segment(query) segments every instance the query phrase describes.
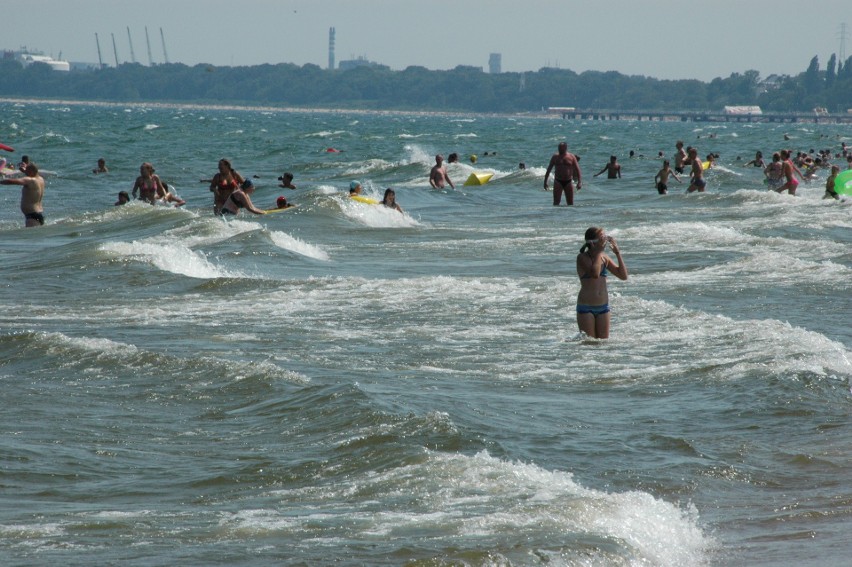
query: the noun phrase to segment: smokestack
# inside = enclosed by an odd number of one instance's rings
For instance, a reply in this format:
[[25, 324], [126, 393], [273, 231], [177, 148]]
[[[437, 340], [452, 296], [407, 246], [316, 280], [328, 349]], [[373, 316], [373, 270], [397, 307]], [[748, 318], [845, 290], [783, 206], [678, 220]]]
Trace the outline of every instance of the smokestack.
[[328, 65], [328, 70], [334, 70], [335, 66], [335, 28], [331, 27], [329, 30], [329, 42]]

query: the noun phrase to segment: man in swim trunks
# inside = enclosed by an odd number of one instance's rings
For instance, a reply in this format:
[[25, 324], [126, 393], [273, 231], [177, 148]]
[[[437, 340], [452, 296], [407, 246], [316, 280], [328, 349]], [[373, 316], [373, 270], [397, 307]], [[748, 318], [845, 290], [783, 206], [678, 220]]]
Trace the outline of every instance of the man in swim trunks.
[[697, 148], [691, 148], [687, 156], [691, 163], [691, 183], [687, 190], [687, 193], [698, 191], [699, 192], [705, 192], [706, 182], [703, 176], [703, 166], [701, 161], [698, 157], [698, 152]]
[[37, 166], [30, 161], [25, 168], [25, 177], [6, 179], [0, 180], [0, 184], [7, 185], [22, 185], [22, 191], [20, 208], [25, 217], [25, 226], [28, 227], [40, 226], [44, 224], [43, 208], [42, 203], [45, 185], [44, 179], [39, 175]]
[[435, 156], [436, 165], [432, 167], [429, 180], [430, 185], [435, 189], [443, 189], [447, 183], [455, 190], [455, 186], [449, 177], [445, 167], [443, 165], [443, 156], [439, 154]]
[[544, 189], [549, 190], [548, 181], [552, 169], [554, 172], [553, 205], [558, 207], [561, 203], [562, 193], [564, 192], [566, 196], [566, 202], [568, 206], [573, 206], [574, 190], [574, 181], [576, 178], [577, 183], [576, 187], [578, 192], [582, 188], [581, 175], [578, 159], [571, 153], [567, 151], [568, 146], [566, 142], [561, 142], [558, 146], [558, 152], [552, 156], [546, 171], [544, 182]]

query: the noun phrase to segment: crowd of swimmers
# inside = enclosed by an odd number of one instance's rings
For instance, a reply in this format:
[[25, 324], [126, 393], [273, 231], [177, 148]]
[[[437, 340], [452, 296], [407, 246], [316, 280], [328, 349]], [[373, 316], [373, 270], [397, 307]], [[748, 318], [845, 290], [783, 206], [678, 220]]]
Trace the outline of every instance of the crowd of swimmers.
[[[796, 152], [795, 157], [791, 149], [783, 149], [773, 153], [771, 162], [764, 161], [762, 152], [756, 151], [755, 159], [743, 164], [747, 167], [759, 167], [763, 169], [765, 183], [769, 189], [781, 193], [786, 192], [794, 196], [800, 181], [814, 180], [821, 169], [829, 170], [824, 198], [840, 199], [834, 188], [835, 180], [843, 167], [831, 163], [832, 159], [845, 160], [846, 168], [852, 170], [852, 150], [842, 141], [841, 151], [834, 153], [828, 149]], [[689, 175], [688, 193], [705, 191], [707, 183], [705, 171], [714, 167], [720, 156], [716, 153], [709, 153], [702, 162], [697, 148], [684, 145], [683, 140], [677, 140], [673, 156], [674, 166], [661, 150], [656, 157], [664, 162], [654, 177], [654, 185], [659, 194], [667, 194], [670, 178], [682, 184], [681, 175]], [[556, 153], [552, 155], [545, 174], [544, 185], [545, 190], [550, 190], [548, 183], [552, 170], [554, 174], [553, 199], [554, 206], [560, 205], [562, 194], [566, 196], [567, 205], [573, 205], [574, 193], [582, 188], [582, 173], [579, 165], [580, 157], [569, 152], [567, 143], [563, 142], [558, 145]], [[594, 178], [606, 173], [608, 179], [621, 179], [622, 167], [616, 155], [612, 155], [602, 169], [594, 174]], [[435, 171], [441, 165], [439, 161], [433, 170], [433, 177], [440, 178], [440, 171], [436, 176]], [[630, 158], [637, 157], [634, 151], [630, 151]], [[736, 161], [740, 162], [741, 158], [737, 156]], [[522, 162], [521, 169], [526, 168]]]
[[[831, 161], [845, 160], [847, 169], [852, 169], [852, 150], [842, 141], [840, 152], [834, 153], [829, 149], [792, 152], [786, 148], [775, 152], [768, 161], [760, 150], [743, 166], [763, 169], [766, 186], [773, 191], [795, 195], [800, 182], [815, 179], [821, 169], [828, 169], [824, 198], [840, 199], [834, 188], [835, 179], [843, 168]], [[218, 171], [212, 178], [200, 180], [208, 185], [213, 197], [213, 213], [218, 216], [236, 215], [242, 209], [255, 214], [265, 214], [266, 210], [257, 207], [252, 200], [254, 182], [234, 169], [229, 160], [224, 158], [218, 161]], [[682, 176], [690, 175], [686, 192], [704, 192], [707, 184], [704, 171], [713, 167], [720, 155], [711, 153], [702, 161], [697, 148], [685, 146], [683, 140], [677, 140], [671, 162], [661, 150], [656, 157], [663, 162], [652, 181], [659, 194], [667, 194], [671, 178], [683, 184]], [[561, 142], [549, 161], [544, 178], [544, 190], [550, 190], [549, 179], [553, 172], [553, 206], [560, 206], [563, 194], [567, 205], [573, 205], [575, 192], [582, 189], [580, 157], [569, 152], [567, 142]], [[25, 154], [17, 165], [19, 176], [0, 179], [0, 184], [22, 186], [21, 209], [25, 217], [26, 226], [44, 225], [43, 203], [44, 183], [37, 166]], [[135, 199], [152, 204], [160, 203], [179, 207], [186, 203], [171, 186], [157, 175], [153, 164], [146, 162], [140, 166], [139, 174], [130, 192], [120, 191], [115, 205], [123, 205]], [[459, 162], [458, 153], [450, 153], [445, 164], [442, 154], [435, 155], [435, 163], [430, 170], [428, 181], [432, 189], [456, 188], [445, 165]], [[621, 179], [622, 166], [613, 154], [595, 177], [606, 173], [608, 179]], [[388, 188], [379, 204], [403, 212], [392, 189]], [[294, 174], [286, 172], [278, 178], [280, 188], [295, 190]], [[109, 173], [105, 158], [99, 158], [92, 174]], [[276, 209], [293, 207], [292, 203], [282, 196], [276, 200]], [[359, 195], [361, 187], [360, 182], [352, 182], [350, 196]], [[478, 156], [472, 153], [468, 158], [472, 164], [477, 163]], [[483, 156], [495, 156], [497, 152], [485, 152]], [[526, 163], [520, 162], [519, 169], [526, 170]], [[637, 157], [634, 151], [630, 151], [630, 158]]]
[[[576, 319], [581, 336], [598, 339], [609, 338], [611, 316], [608, 300], [607, 276], [611, 274], [622, 280], [628, 280], [628, 269], [616, 240], [599, 227], [591, 227], [586, 230], [583, 244], [576, 258], [576, 272], [580, 282], [576, 306]], [[743, 166], [762, 168], [769, 189], [794, 195], [800, 179], [814, 178], [818, 169], [829, 168], [825, 198], [840, 198], [834, 190], [834, 182], [840, 171], [840, 166], [831, 164], [832, 154], [830, 150], [805, 153], [799, 151], [794, 158], [790, 150], [784, 149], [773, 153], [770, 163], [765, 161], [760, 151]], [[213, 195], [214, 214], [222, 216], [237, 215], [242, 208], [255, 214], [266, 214], [251, 201], [255, 184], [234, 169], [228, 159], [218, 161], [218, 172], [210, 179], [202, 179]], [[659, 194], [667, 194], [670, 177], [681, 183], [688, 166], [690, 178], [688, 192], [704, 192], [706, 185], [704, 170], [712, 167], [718, 155], [711, 153], [703, 163], [696, 147], [685, 147], [681, 140], [675, 143], [674, 168], [661, 151], [658, 156], [663, 162], [653, 181]], [[549, 177], [554, 174], [553, 205], [560, 205], [564, 193], [567, 205], [573, 205], [574, 192], [582, 189], [582, 175], [578, 157], [568, 151], [568, 144], [562, 141], [549, 161], [544, 178], [544, 189], [549, 190]], [[21, 209], [28, 227], [44, 224], [42, 204], [44, 183], [37, 166], [24, 156], [19, 168], [25, 176], [1, 179], [0, 183], [22, 185]], [[126, 205], [132, 198], [153, 204], [158, 202], [180, 206], [186, 203], [156, 174], [152, 163], [144, 162], [130, 192], [120, 191], [116, 205]], [[433, 189], [455, 188], [444, 164], [443, 156], [438, 154], [429, 175], [429, 184]], [[621, 179], [621, 167], [615, 155], [594, 177], [606, 172], [609, 179]], [[380, 205], [402, 212], [393, 189], [387, 187]], [[295, 190], [293, 173], [287, 172], [278, 178], [280, 187]], [[349, 187], [349, 198], [361, 198], [362, 184], [353, 180]], [[852, 154], [843, 142], [842, 151], [833, 157], [846, 159], [848, 169], [852, 169]], [[92, 173], [97, 174], [109, 172], [102, 157]], [[276, 200], [276, 207], [280, 209], [294, 206], [282, 196]], [[448, 163], [458, 162], [458, 154], [450, 154]], [[615, 261], [605, 253], [609, 249], [615, 255]], [[522, 162], [518, 168], [526, 169]], [[474, 164], [477, 156], [471, 155]]]
[[[271, 211], [290, 208], [296, 206], [283, 196], [277, 197], [274, 208], [265, 210], [258, 207], [251, 200], [255, 189], [253, 181], [235, 170], [228, 159], [219, 159], [217, 173], [210, 178], [199, 180], [208, 184], [213, 197], [213, 213], [218, 216], [235, 216], [242, 209], [258, 215]], [[18, 165], [14, 176], [2, 177], [0, 184], [22, 186], [21, 210], [25, 217], [25, 227], [44, 225], [43, 202], [45, 182], [37, 167], [26, 154]], [[140, 165], [139, 172], [130, 191], [119, 190], [115, 206], [121, 206], [137, 200], [154, 205], [158, 203], [178, 207], [187, 204], [169, 184], [158, 175], [152, 163], [146, 161]], [[396, 201], [395, 191], [389, 187], [385, 192], [382, 200], [375, 203], [402, 213], [402, 208]], [[295, 190], [293, 172], [284, 172], [278, 179], [280, 188]], [[109, 172], [105, 158], [99, 158], [92, 174], [105, 174]], [[350, 196], [360, 193], [361, 183], [353, 180]], [[4, 168], [7, 160], [0, 158]]]

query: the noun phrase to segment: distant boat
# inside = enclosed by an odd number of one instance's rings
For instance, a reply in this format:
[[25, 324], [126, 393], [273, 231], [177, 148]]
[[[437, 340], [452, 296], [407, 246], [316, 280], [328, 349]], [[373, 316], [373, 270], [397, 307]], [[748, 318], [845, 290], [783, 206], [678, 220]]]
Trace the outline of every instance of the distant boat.
[[48, 65], [53, 71], [62, 71], [66, 72], [70, 71], [70, 63], [67, 61], [59, 59], [55, 59], [42, 53], [43, 52], [30, 51], [23, 47], [20, 51], [16, 52], [15, 59], [22, 63], [24, 67], [26, 67], [34, 63], [43, 63]]

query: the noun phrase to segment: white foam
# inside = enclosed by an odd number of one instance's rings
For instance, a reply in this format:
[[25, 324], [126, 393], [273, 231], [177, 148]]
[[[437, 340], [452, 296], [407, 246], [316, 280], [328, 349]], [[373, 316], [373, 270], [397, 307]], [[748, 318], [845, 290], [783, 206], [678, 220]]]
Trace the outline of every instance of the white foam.
[[45, 333], [45, 338], [51, 341], [55, 341], [61, 344], [82, 350], [106, 354], [119, 355], [124, 355], [138, 352], [137, 346], [130, 344], [122, 343], [103, 338], [81, 337], [72, 337], [59, 333]]
[[341, 135], [347, 132], [344, 130], [339, 130], [335, 131], [322, 131], [311, 133], [304, 134], [303, 137], [308, 138], [314, 137], [319, 138], [326, 138]]
[[[366, 226], [377, 228], [404, 228], [420, 226], [420, 223], [409, 215], [379, 204], [377, 205], [367, 204], [344, 197], [341, 200], [341, 209], [345, 216]], [[379, 196], [365, 195], [378, 200], [382, 200]]]
[[[221, 218], [207, 217], [201, 217], [197, 221], [168, 230], [163, 232], [162, 236], [170, 241], [179, 243], [189, 248], [214, 244], [228, 240], [240, 234], [261, 230], [264, 226], [255, 220], [243, 220], [238, 217], [225, 220]], [[154, 241], [161, 242], [156, 237]]]
[[425, 164], [430, 166], [434, 164], [434, 157], [437, 153], [430, 153], [419, 145], [411, 144], [404, 147], [405, 151], [409, 154], [408, 163], [418, 163]]
[[330, 259], [328, 253], [319, 247], [305, 242], [284, 232], [278, 231], [270, 231], [270, 237], [273, 243], [280, 248], [308, 257], [318, 260], [327, 261]]
[[[511, 533], [522, 542], [525, 533], [568, 533], [613, 541], [640, 564], [665, 565], [692, 565], [702, 563], [717, 544], [702, 531], [695, 506], [674, 504], [638, 491], [610, 493], [585, 488], [575, 482], [570, 472], [546, 470], [536, 465], [496, 459], [484, 451], [472, 456], [428, 452], [421, 462], [384, 471], [364, 473], [333, 483], [272, 492], [281, 501], [278, 509], [252, 509], [221, 515], [220, 526], [235, 533], [282, 531], [313, 534], [304, 540], [305, 545], [327, 544], [345, 528], [357, 539], [405, 537], [413, 531], [438, 534], [442, 537], [477, 539]], [[599, 560], [607, 560], [606, 552], [601, 550]], [[371, 427], [391, 428], [395, 426], [378, 425]]]
[[618, 318], [612, 334], [625, 343], [620, 351], [633, 353], [630, 359], [608, 367], [610, 379], [635, 381], [637, 376], [658, 381], [698, 375], [706, 376], [715, 381], [729, 381], [762, 375], [793, 376], [803, 373], [846, 380], [852, 377], [852, 356], [843, 345], [815, 332], [793, 326], [786, 322], [769, 319], [733, 318], [684, 308], [661, 301], [652, 301], [630, 296], [618, 296], [610, 303], [617, 306]]
[[204, 254], [192, 250], [186, 246], [166, 241], [147, 240], [127, 243], [117, 242], [103, 244], [100, 248], [103, 251], [149, 263], [161, 270], [172, 273], [200, 279], [209, 279], [227, 277], [242, 277], [242, 274], [228, 271], [209, 262]]
[[368, 159], [357, 163], [345, 171], [344, 175], [357, 177], [373, 171], [386, 169], [392, 165], [391, 162], [379, 159]]
[[320, 194], [327, 195], [334, 195], [340, 193], [340, 188], [330, 185], [319, 185], [313, 190]]
[[[71, 337], [61, 333], [39, 333], [50, 348], [69, 349], [91, 353], [97, 356], [115, 357], [121, 360], [123, 366], [156, 370], [156, 366], [152, 367], [147, 356], [149, 352], [153, 352], [166, 365], [173, 369], [181, 366], [185, 368], [184, 377], [195, 373], [199, 361], [206, 361], [209, 368], [223, 366], [224, 358], [214, 357], [194, 357], [185, 363], [180, 359], [155, 351], [146, 350], [131, 344], [117, 342], [106, 339], [87, 337]], [[160, 305], [139, 305], [119, 313], [113, 307], [105, 307], [102, 312], [95, 306], [86, 314], [94, 324], [108, 317], [114, 320], [118, 318], [137, 324], [160, 325], [173, 323], [178, 319], [189, 321], [201, 315], [209, 314], [211, 310], [209, 305], [203, 308], [204, 313], [191, 309], [185, 309], [177, 301]], [[236, 381], [259, 376], [265, 379], [277, 379], [305, 383], [310, 380], [305, 375], [283, 368], [269, 360], [227, 360], [228, 376]], [[227, 343], [244, 340], [248, 341], [257, 340], [257, 335], [242, 333], [232, 333], [225, 335], [212, 335], [211, 340]], [[238, 317], [243, 313], [237, 310], [228, 310], [226, 301], [225, 309], [220, 310], [228, 316]], [[91, 363], [81, 361], [80, 357], [74, 356], [68, 358], [91, 366]]]

